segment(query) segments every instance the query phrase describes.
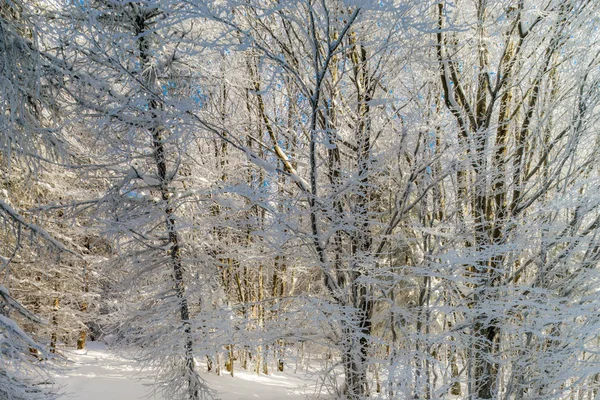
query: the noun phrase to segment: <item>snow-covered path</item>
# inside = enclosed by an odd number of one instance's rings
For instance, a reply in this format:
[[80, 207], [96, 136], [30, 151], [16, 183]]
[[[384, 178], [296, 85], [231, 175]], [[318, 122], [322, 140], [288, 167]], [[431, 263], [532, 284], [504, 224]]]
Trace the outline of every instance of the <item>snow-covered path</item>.
[[[59, 400], [132, 400], [146, 398], [150, 390], [150, 380], [140, 374], [139, 369], [133, 361], [125, 359], [114, 354], [102, 344], [91, 342], [87, 350], [74, 350], [64, 354], [74, 362], [67, 372], [56, 377], [57, 384], [65, 386], [62, 390], [65, 394]], [[217, 398], [221, 400], [243, 400], [247, 399], [276, 400], [287, 399], [291, 400], [305, 399], [312, 390], [305, 388], [311, 384], [304, 376], [297, 376], [293, 374], [279, 373], [267, 376], [258, 376], [240, 370], [233, 379], [230, 375], [218, 376], [204, 372], [202, 376], [218, 394]], [[158, 396], [149, 398], [158, 400]]]
[[56, 377], [57, 383], [65, 386], [61, 391], [66, 393], [60, 400], [119, 400], [143, 398], [149, 391], [148, 380], [143, 380], [138, 368], [135, 362], [116, 356], [101, 343], [91, 342], [86, 350], [74, 350], [65, 352], [65, 356], [73, 361], [64, 374]]

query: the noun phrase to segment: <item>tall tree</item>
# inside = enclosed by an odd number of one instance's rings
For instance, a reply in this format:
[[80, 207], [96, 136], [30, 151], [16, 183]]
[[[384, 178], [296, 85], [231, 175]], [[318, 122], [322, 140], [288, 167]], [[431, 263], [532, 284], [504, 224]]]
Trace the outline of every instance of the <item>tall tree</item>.
[[[88, 136], [89, 156], [111, 178], [111, 185], [101, 203], [105, 226], [104, 231], [114, 242], [119, 254], [108, 262], [115, 269], [111, 275], [116, 281], [111, 289], [125, 293], [120, 335], [121, 343], [136, 345], [142, 359], [161, 371], [157, 378], [160, 389], [171, 398], [200, 399], [210, 395], [196, 368], [195, 350], [198, 327], [194, 326], [193, 315], [209, 285], [200, 278], [208, 275], [212, 264], [194, 254], [184, 243], [191, 229], [198, 229], [183, 218], [191, 209], [201, 213], [202, 176], [181, 175], [191, 164], [189, 152], [198, 153], [192, 147], [186, 112], [190, 109], [203, 107], [201, 100], [194, 97], [199, 88], [193, 79], [200, 75], [186, 65], [198, 52], [190, 45], [200, 36], [193, 24], [186, 21], [185, 8], [176, 3], [126, 2], [119, 4], [102, 1], [73, 3], [66, 8], [68, 20], [63, 32], [62, 67], [69, 81], [66, 86], [72, 111], [84, 116], [85, 129], [92, 129], [94, 137]], [[196, 292], [190, 293], [189, 286], [195, 286]]]
[[[373, 122], [383, 117], [384, 107], [373, 108], [373, 104], [386, 103], [388, 94], [382, 81], [394, 46], [407, 36], [394, 37], [399, 34], [401, 17], [419, 12], [408, 3], [398, 8], [388, 8], [366, 2], [353, 6], [340, 3], [307, 1], [283, 6], [275, 3], [270, 9], [251, 2], [230, 15], [213, 10], [209, 16], [231, 31], [231, 36], [239, 38], [239, 44], [229, 43], [234, 48], [248, 47], [259, 60], [249, 70], [258, 119], [263, 122], [265, 133], [250, 137], [266, 151], [263, 157], [242, 144], [243, 140], [229, 139], [256, 164], [278, 172], [282, 179], [273, 179], [270, 184], [283, 186], [283, 191], [271, 191], [272, 201], [285, 203], [289, 191], [305, 202], [294, 205], [283, 217], [271, 208], [265, 208], [272, 218], [294, 226], [290, 241], [296, 241], [312, 249], [303, 262], [316, 267], [319, 278], [315, 287], [327, 300], [319, 310], [325, 315], [333, 315], [336, 322], [328, 333], [339, 351], [346, 384], [339, 390], [349, 398], [361, 398], [369, 393], [368, 368], [371, 362], [369, 354], [376, 339], [373, 334], [373, 316], [378, 277], [385, 275], [379, 255], [388, 245], [389, 236], [413, 206], [408, 198], [390, 213], [382, 229], [380, 219], [381, 179], [383, 159], [387, 136], [379, 141], [383, 127]], [[224, 139], [246, 136], [226, 121], [213, 130]], [[265, 91], [263, 83], [267, 79], [288, 90], [287, 99], [281, 99], [278, 93]], [[368, 31], [372, 24], [387, 12], [389, 17], [374, 35]], [[393, 196], [407, 197], [410, 185], [409, 181], [404, 187], [394, 188]], [[421, 175], [427, 162], [419, 161], [411, 180]], [[295, 155], [284, 147], [286, 142], [299, 142]], [[292, 124], [283, 124], [285, 109], [291, 114]], [[270, 163], [259, 162], [259, 157]]]
[[[0, 396], [9, 399], [31, 399], [55, 397], [47, 370], [51, 365], [43, 360], [50, 358], [44, 330], [53, 313], [40, 309], [32, 309], [29, 303], [29, 291], [21, 291], [35, 280], [34, 266], [41, 258], [57, 259], [61, 253], [75, 253], [66, 246], [40, 222], [39, 216], [26, 210], [41, 200], [36, 191], [40, 189], [39, 178], [42, 173], [41, 166], [50, 164], [66, 154], [66, 144], [51, 122], [56, 110], [53, 98], [53, 78], [40, 54], [40, 31], [36, 5], [17, 1], [0, 3], [0, 46], [2, 53], [0, 65], [0, 172], [2, 176], [0, 188], [0, 213], [2, 241], [0, 245], [0, 270], [2, 274], [1, 294], [2, 310], [0, 329], [3, 350], [0, 359]], [[39, 291], [40, 296], [47, 305], [50, 301], [47, 276], [38, 276], [37, 284], [45, 288]]]
[[[588, 34], [590, 26], [587, 16], [594, 13], [595, 5], [589, 2], [546, 2], [535, 5], [523, 2], [507, 5], [501, 2], [479, 1], [472, 6], [463, 3], [459, 13], [452, 13], [447, 4], [439, 3], [436, 41], [443, 100], [448, 111], [454, 117], [461, 162], [455, 174], [457, 215], [464, 222], [464, 289], [460, 290], [467, 307], [462, 313], [469, 327], [468, 376], [468, 394], [474, 398], [491, 399], [501, 395], [523, 397], [526, 392], [536, 398], [553, 398], [563, 370], [544, 367], [553, 388], [548, 390], [531, 368], [529, 348], [544, 335], [556, 336], [562, 329], [553, 323], [547, 325], [546, 318], [567, 322], [569, 313], [578, 314], [572, 293], [552, 292], [551, 286], [564, 284], [558, 274], [549, 287], [545, 283], [548, 271], [566, 263], [589, 263], [595, 256], [593, 233], [594, 205], [581, 214], [580, 201], [587, 203], [584, 187], [574, 182], [586, 175], [597, 156], [596, 150], [581, 152], [581, 146], [590, 141], [593, 134], [584, 122], [598, 105], [588, 86], [597, 57], [589, 55], [573, 42]], [[564, 302], [569, 312], [522, 306], [525, 299], [534, 303]], [[574, 244], [565, 249], [548, 251], [547, 245], [557, 241], [568, 240]], [[561, 357], [547, 343], [537, 350], [551, 357]], [[572, 202], [552, 205], [554, 196], [565, 196], [567, 192]], [[540, 226], [541, 237], [521, 227], [533, 225]], [[472, 27], [468, 33], [447, 32], [462, 25]], [[519, 379], [507, 383], [502, 378], [508, 370]], [[523, 344], [513, 336], [518, 332], [526, 339]], [[577, 228], [555, 230], [564, 223]], [[543, 228], [552, 219], [552, 234]], [[577, 272], [589, 278], [590, 271], [584, 268]], [[530, 248], [542, 247], [542, 253], [531, 253]], [[514, 334], [505, 332], [507, 324], [513, 327]], [[560, 223], [562, 214], [573, 215]], [[566, 62], [573, 65], [568, 71], [563, 68]], [[538, 331], [530, 324], [546, 326]], [[564, 365], [577, 366], [563, 359]], [[575, 184], [578, 190], [566, 189]], [[537, 236], [542, 244], [534, 244]], [[514, 350], [519, 355], [508, 356]]]
[[121, 302], [119, 340], [140, 349], [140, 357], [160, 370], [158, 381], [169, 396], [194, 399], [210, 394], [197, 372], [195, 362], [206, 355], [210, 367], [226, 351], [225, 367], [233, 371], [236, 350], [244, 367], [251, 355], [258, 373], [269, 373], [272, 349], [301, 343], [328, 350], [338, 369], [327, 365], [326, 375], [343, 371], [344, 384], [331, 388], [344, 398], [363, 399], [378, 391], [385, 398], [442, 398], [450, 394], [473, 399], [595, 397], [599, 371], [595, 345], [598, 340], [597, 295], [597, 188], [598, 36], [594, 26], [597, 7], [592, 1], [517, 1], [437, 2], [307, 1], [288, 2], [188, 0], [184, 2], [94, 1], [65, 5], [55, 61], [65, 77], [63, 109], [81, 124], [91, 163], [111, 184], [100, 206], [105, 235], [112, 237], [116, 255], [109, 261], [113, 290]]

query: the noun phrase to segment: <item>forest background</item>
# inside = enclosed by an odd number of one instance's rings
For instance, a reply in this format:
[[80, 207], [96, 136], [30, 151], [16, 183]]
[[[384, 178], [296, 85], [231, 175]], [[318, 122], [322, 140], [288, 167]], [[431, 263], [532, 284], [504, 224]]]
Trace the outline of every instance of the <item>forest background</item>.
[[47, 375], [63, 347], [83, 347], [90, 334], [132, 352], [142, 365], [152, 368], [157, 390], [170, 399], [195, 400], [212, 396], [200, 370], [232, 373], [239, 367], [265, 375], [309, 351], [325, 354], [328, 361], [316, 377], [327, 389], [322, 396], [355, 400], [370, 397], [394, 399], [596, 399], [600, 385], [599, 210], [600, 3], [590, 0], [459, 0], [455, 1], [383, 0], [190, 0], [138, 1], [118, 0], [0, 1], [0, 235], [0, 298], [0, 397], [10, 399], [52, 398]]

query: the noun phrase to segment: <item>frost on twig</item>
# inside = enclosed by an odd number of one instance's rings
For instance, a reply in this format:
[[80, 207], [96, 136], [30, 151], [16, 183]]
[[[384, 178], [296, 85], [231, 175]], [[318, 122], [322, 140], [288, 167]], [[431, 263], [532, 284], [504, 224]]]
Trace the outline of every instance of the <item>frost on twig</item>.
[[4, 201], [0, 199], [0, 210], [2, 212], [16, 223], [29, 230], [33, 232], [37, 235], [42, 238], [57, 250], [71, 254], [77, 257], [82, 258], [79, 254], [69, 249], [63, 244], [57, 240], [49, 233], [44, 229], [38, 225], [28, 222], [24, 219], [22, 215]]

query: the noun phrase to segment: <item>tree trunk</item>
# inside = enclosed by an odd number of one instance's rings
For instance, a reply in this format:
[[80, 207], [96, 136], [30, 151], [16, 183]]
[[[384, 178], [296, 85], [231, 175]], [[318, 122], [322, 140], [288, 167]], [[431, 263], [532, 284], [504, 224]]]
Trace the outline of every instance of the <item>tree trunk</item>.
[[[77, 342], [77, 350], [81, 350], [85, 348], [87, 336], [87, 329], [85, 328], [80, 331], [79, 336]], [[88, 278], [88, 273], [84, 270], [84, 286], [83, 290], [85, 296], [89, 291]], [[83, 313], [87, 312], [88, 304], [86, 300], [81, 303], [80, 310]]]
[[[168, 133], [160, 118], [161, 104], [154, 97], [149, 102], [149, 109], [151, 117], [151, 124], [149, 128], [152, 138], [153, 156], [156, 168], [161, 198], [164, 203], [164, 220], [170, 246], [168, 252], [170, 259], [174, 288], [179, 304], [179, 313], [183, 331], [184, 374], [187, 384], [188, 400], [196, 400], [200, 398], [198, 377], [195, 368], [195, 362], [193, 352], [193, 338], [191, 329], [190, 316], [187, 298], [185, 293], [184, 268], [181, 256], [180, 237], [176, 224], [176, 220], [169, 187], [172, 179], [168, 174], [165, 141]], [[144, 80], [147, 87], [151, 88], [155, 87], [151, 74], [149, 39], [146, 34], [148, 29], [148, 21], [144, 11], [140, 11], [136, 20], [136, 28], [138, 36], [138, 45], [141, 62], [141, 70], [145, 72]]]

